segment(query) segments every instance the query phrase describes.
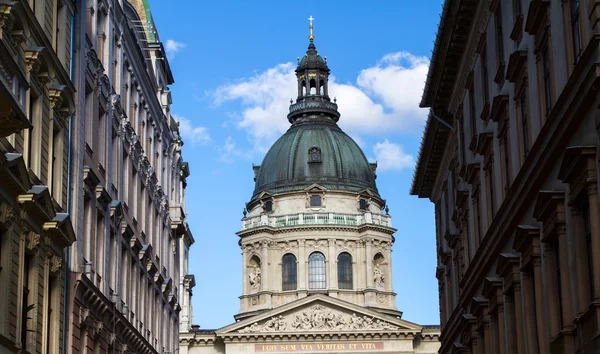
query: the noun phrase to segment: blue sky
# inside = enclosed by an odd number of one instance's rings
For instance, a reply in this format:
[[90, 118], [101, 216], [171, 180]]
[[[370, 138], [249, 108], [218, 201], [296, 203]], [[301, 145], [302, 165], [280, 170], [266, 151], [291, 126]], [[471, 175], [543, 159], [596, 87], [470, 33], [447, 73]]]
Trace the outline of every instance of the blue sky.
[[241, 252], [235, 232], [240, 230], [242, 211], [254, 188], [252, 163], [260, 164], [266, 150], [288, 127], [286, 116], [290, 98], [295, 97], [294, 70], [297, 56], [303, 56], [308, 46], [308, 16], [314, 16], [315, 45], [320, 54], [326, 56], [333, 78], [329, 93], [337, 98], [341, 115], [340, 126], [357, 141], [369, 159], [379, 163], [377, 183], [380, 193], [388, 202], [394, 225], [398, 230], [393, 251], [393, 283], [399, 310], [404, 312], [403, 318], [421, 324], [439, 324], [433, 208], [429, 202], [408, 195], [427, 111], [418, 108], [441, 8], [442, 0], [396, 1], [239, 1], [149, 0], [160, 38], [167, 48], [174, 77], [172, 113], [180, 119], [184, 143], [184, 159], [190, 162], [191, 175], [188, 179], [187, 196], [188, 221], [196, 241], [191, 250], [190, 271], [197, 277], [193, 300], [194, 322], [204, 328], [218, 328], [233, 322], [233, 315], [238, 312], [241, 292]]

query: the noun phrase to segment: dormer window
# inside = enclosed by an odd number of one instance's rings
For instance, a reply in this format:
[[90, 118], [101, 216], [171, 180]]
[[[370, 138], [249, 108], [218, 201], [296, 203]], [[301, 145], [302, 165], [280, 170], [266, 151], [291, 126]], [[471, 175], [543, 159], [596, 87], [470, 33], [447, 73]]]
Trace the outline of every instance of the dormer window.
[[309, 149], [309, 163], [320, 163], [321, 161], [321, 152], [320, 148], [316, 147], [313, 147]]
[[318, 207], [322, 206], [321, 196], [316, 195], [312, 195], [311, 197], [310, 195], [310, 206], [313, 207]]
[[269, 212], [273, 211], [273, 204], [272, 200], [268, 200], [264, 202], [263, 207], [263, 211], [265, 212]]
[[359, 209], [362, 210], [367, 210], [369, 205], [367, 200], [363, 199], [360, 199], [359, 202]]

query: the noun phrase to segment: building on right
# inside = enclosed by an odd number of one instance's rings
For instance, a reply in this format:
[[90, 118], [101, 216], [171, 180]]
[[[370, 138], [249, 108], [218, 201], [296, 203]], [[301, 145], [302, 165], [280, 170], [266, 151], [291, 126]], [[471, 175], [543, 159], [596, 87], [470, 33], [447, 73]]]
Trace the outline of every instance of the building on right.
[[442, 328], [440, 353], [596, 353], [600, 348], [600, 215], [598, 196], [600, 113], [600, 0], [529, 1], [445, 0], [421, 106], [430, 108], [410, 194], [429, 199], [435, 204], [435, 212], [440, 310]]

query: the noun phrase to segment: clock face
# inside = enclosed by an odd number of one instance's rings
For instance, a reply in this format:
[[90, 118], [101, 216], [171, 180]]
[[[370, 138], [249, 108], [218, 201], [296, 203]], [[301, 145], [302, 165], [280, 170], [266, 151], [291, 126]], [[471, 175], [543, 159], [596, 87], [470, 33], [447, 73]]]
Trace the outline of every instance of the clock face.
[[319, 156], [320, 155], [316, 152], [313, 152], [311, 155], [311, 159], [314, 161], [318, 160]]

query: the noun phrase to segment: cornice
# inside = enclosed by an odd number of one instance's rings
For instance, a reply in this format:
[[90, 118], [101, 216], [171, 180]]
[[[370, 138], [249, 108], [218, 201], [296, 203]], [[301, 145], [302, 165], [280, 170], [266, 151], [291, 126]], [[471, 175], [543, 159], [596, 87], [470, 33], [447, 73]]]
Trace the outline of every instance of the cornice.
[[365, 224], [356, 226], [352, 225], [333, 225], [323, 224], [321, 225], [300, 225], [285, 227], [279, 227], [277, 228], [266, 225], [247, 230], [239, 231], [236, 234], [241, 237], [246, 237], [258, 234], [264, 233], [272, 235], [279, 234], [300, 232], [313, 231], [353, 231], [357, 232], [372, 231], [380, 232], [391, 235], [397, 231], [397, 229], [373, 224]]

